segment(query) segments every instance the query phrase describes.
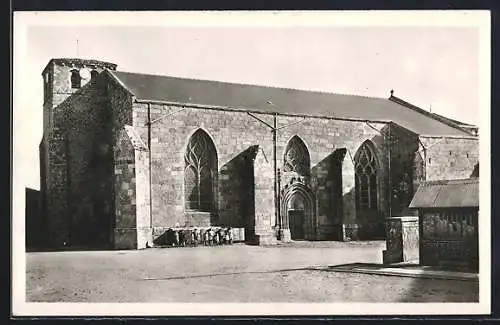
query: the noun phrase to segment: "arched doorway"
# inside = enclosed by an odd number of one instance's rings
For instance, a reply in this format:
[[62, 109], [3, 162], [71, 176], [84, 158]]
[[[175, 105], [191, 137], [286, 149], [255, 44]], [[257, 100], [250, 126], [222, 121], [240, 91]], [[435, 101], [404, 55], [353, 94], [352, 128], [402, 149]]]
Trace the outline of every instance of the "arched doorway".
[[285, 188], [282, 199], [281, 209], [283, 217], [283, 227], [290, 229], [290, 236], [292, 240], [297, 240], [312, 239], [314, 230], [314, 210], [313, 199], [310, 190], [305, 184], [297, 182]]
[[305, 218], [306, 204], [305, 200], [303, 196], [300, 192], [295, 192], [292, 196], [289, 201], [287, 209], [288, 209], [289, 225], [291, 235], [291, 239], [296, 240], [305, 239]]

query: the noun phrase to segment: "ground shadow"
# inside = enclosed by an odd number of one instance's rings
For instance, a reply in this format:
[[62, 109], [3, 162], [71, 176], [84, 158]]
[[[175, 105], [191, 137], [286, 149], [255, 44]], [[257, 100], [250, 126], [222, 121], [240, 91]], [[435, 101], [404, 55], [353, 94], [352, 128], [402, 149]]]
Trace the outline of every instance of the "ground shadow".
[[[383, 265], [385, 264], [363, 263], [349, 263], [330, 266], [318, 270], [338, 272], [352, 274], [354, 278], [359, 273], [375, 277], [373, 281], [387, 283], [383, 286], [393, 290], [399, 290], [400, 294], [397, 302], [479, 302], [479, 280], [473, 275], [478, 275], [472, 268], [465, 266], [452, 265], [444, 266], [424, 266], [416, 264], [404, 263]], [[419, 271], [424, 274], [411, 276], [407, 275], [398, 275], [398, 269], [402, 271], [408, 271], [412, 272]], [[446, 272], [457, 272], [469, 274], [468, 276], [459, 276], [456, 274]], [[432, 276], [429, 271], [434, 272]]]

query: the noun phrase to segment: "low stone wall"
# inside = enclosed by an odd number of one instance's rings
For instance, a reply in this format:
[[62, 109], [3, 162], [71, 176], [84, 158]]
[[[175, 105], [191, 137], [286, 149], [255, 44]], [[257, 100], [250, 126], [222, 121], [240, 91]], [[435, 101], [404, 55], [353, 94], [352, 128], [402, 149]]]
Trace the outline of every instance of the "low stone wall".
[[155, 228], [153, 232], [154, 236], [153, 245], [157, 247], [190, 247], [202, 245], [209, 246], [222, 245], [245, 241], [244, 228], [214, 227], [178, 227], [172, 228]]
[[431, 240], [427, 239], [422, 241], [421, 251], [422, 260], [422, 264], [427, 265], [446, 265], [453, 264], [466, 265], [477, 270], [479, 262], [477, 246], [474, 243], [462, 240]]

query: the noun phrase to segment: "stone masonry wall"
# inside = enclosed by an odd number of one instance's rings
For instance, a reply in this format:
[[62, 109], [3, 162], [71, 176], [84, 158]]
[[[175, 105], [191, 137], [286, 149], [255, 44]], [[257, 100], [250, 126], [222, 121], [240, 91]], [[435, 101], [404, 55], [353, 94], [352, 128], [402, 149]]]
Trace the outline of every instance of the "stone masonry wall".
[[[241, 189], [241, 182], [249, 182], [241, 174], [251, 169], [241, 158], [251, 147], [258, 145], [258, 153], [254, 163], [255, 175], [256, 190], [266, 188], [267, 198], [263, 204], [255, 204], [262, 212], [255, 211], [257, 222], [274, 228], [278, 223], [274, 216], [273, 181], [273, 147], [271, 130], [245, 112], [229, 111], [151, 104], [151, 118], [154, 122], [151, 129], [152, 163], [152, 220], [154, 228], [162, 228], [177, 225], [183, 226], [187, 222], [184, 207], [184, 151], [191, 135], [200, 127], [211, 136], [217, 150], [219, 171], [219, 203], [216, 215], [212, 217], [213, 224], [228, 224], [242, 226], [245, 222], [242, 213], [248, 206], [248, 201], [242, 200], [241, 195], [234, 195], [235, 189]], [[284, 151], [287, 143], [293, 135], [299, 135], [309, 148], [312, 174], [317, 180], [314, 192], [317, 197], [318, 225], [318, 239], [337, 239], [343, 222], [341, 215], [350, 214], [350, 211], [342, 211], [354, 208], [354, 204], [343, 205], [343, 209], [338, 209], [339, 199], [332, 198], [336, 190], [354, 198], [354, 168], [346, 168], [349, 174], [343, 175], [339, 171], [340, 167], [329, 160], [337, 148], [344, 148], [348, 151], [343, 160], [351, 160], [362, 143], [366, 140], [372, 140], [380, 151], [381, 164], [385, 168], [383, 136], [364, 122], [357, 122], [307, 117], [301, 122], [279, 130], [277, 137], [277, 167], [282, 169]], [[146, 121], [148, 104], [134, 103], [134, 115], [141, 124]], [[301, 120], [301, 117], [278, 116], [278, 127]], [[273, 115], [256, 114], [260, 118], [272, 125]], [[380, 123], [370, 124], [379, 130], [386, 124]], [[381, 211], [385, 209], [385, 198], [381, 195]], [[384, 186], [385, 172], [381, 170], [381, 186]], [[250, 193], [256, 199], [265, 197], [259, 193]], [[347, 192], [339, 178], [350, 187]], [[307, 228], [306, 231], [311, 232], [315, 229]], [[337, 177], [337, 182], [331, 179]]]
[[69, 245], [78, 246], [109, 247], [111, 241], [110, 234], [110, 216], [112, 208], [112, 162], [109, 124], [111, 116], [107, 107], [107, 97], [103, 78], [98, 77], [88, 83], [54, 109], [54, 123], [60, 123], [64, 130], [65, 141], [63, 145], [66, 155], [66, 163], [67, 177], [66, 181], [68, 210], [65, 217], [68, 223], [69, 231]]
[[455, 138], [433, 137], [419, 137], [426, 150], [425, 164], [426, 168], [426, 180], [458, 179], [469, 178], [474, 170], [474, 166], [479, 163], [479, 138]]
[[391, 196], [391, 217], [398, 216], [407, 216], [409, 212], [407, 208], [413, 196], [414, 192], [412, 178], [413, 180], [413, 160], [415, 152], [418, 151], [418, 136], [412, 132], [394, 124], [391, 124], [390, 133], [392, 137], [391, 154], [391, 164], [390, 169], [392, 185], [389, 192]]
[[[381, 123], [371, 123], [372, 128], [365, 122], [348, 121], [308, 117], [301, 122], [282, 129], [278, 131], [278, 168], [283, 168], [284, 151], [288, 142], [294, 135], [298, 135], [308, 147], [311, 161], [311, 177], [316, 180], [312, 182], [312, 189], [316, 199], [317, 228], [316, 239], [341, 239], [342, 223], [349, 223], [355, 224], [361, 222], [355, 217], [351, 220], [343, 220], [341, 216], [355, 216], [354, 191], [354, 167], [352, 161], [358, 149], [364, 141], [371, 140], [379, 150], [379, 155], [383, 162], [384, 144], [383, 139], [378, 131], [385, 125]], [[291, 117], [279, 116], [278, 121], [278, 127], [300, 121], [302, 117]], [[335, 158], [337, 149], [346, 148], [346, 153], [341, 163], [348, 167], [339, 172], [340, 166]], [[306, 227], [305, 231], [308, 238], [313, 237], [314, 228]], [[343, 204], [339, 197], [344, 197]], [[337, 206], [342, 203], [342, 207]]]
[[135, 175], [136, 169], [134, 148], [124, 128], [118, 133], [114, 148], [114, 192], [115, 204], [114, 237], [113, 235], [114, 248], [118, 249], [135, 248], [137, 244], [136, 227], [136, 180]]
[[[109, 177], [106, 178], [112, 165], [106, 145], [102, 146], [102, 142], [106, 143], [109, 135], [104, 131], [107, 119], [105, 115], [105, 103], [106, 95], [102, 85], [97, 85], [97, 79], [82, 80], [82, 88], [71, 89], [70, 69], [88, 67], [77, 59], [71, 64], [56, 64], [52, 61], [43, 74], [44, 90], [44, 134], [41, 146], [41, 184], [43, 203], [43, 211], [47, 220], [47, 237], [51, 247], [76, 246], [84, 245], [101, 246], [109, 243], [109, 227], [102, 216], [109, 210]], [[98, 71], [103, 71], [101, 66], [87, 66]]]
[[151, 243], [150, 210], [149, 161], [149, 156], [147, 134], [146, 119], [132, 110], [132, 96], [124, 89], [113, 81], [109, 81], [108, 86], [109, 100], [113, 117], [111, 127], [114, 140], [113, 150], [114, 154], [114, 193], [115, 201], [113, 230], [114, 236], [114, 249], [131, 249], [144, 248]]
[[[181, 107], [157, 105], [151, 105], [151, 119], [154, 120], [168, 114], [172, 114], [153, 123], [151, 127], [152, 209], [152, 227], [159, 228], [177, 225], [183, 226], [187, 223], [184, 207], [184, 155], [186, 147], [191, 135], [200, 127], [211, 136], [217, 151], [220, 182], [223, 183], [225, 176], [224, 171], [232, 169], [252, 146], [259, 144], [259, 152], [263, 152], [264, 160], [264, 165], [258, 168], [265, 168], [260, 173], [267, 182], [266, 187], [270, 193], [270, 202], [273, 202], [272, 176], [272, 136], [268, 129], [246, 113], [196, 109], [187, 109], [180, 111]], [[223, 206], [239, 214], [230, 216], [224, 211], [214, 213], [211, 217], [212, 224], [229, 224], [235, 226], [244, 223], [240, 214], [243, 206], [250, 203], [240, 201], [228, 202], [228, 192], [239, 185], [229, 186], [220, 186], [222, 192], [217, 195], [219, 199], [219, 207]], [[134, 116], [137, 116], [137, 125], [143, 125], [147, 120], [147, 104], [136, 104], [134, 106]], [[274, 208], [272, 203], [270, 207], [266, 206], [264, 218], [269, 227], [273, 224]], [[250, 164], [241, 162], [245, 167]], [[233, 174], [229, 177], [239, 177]], [[243, 181], [239, 179], [234, 182]]]

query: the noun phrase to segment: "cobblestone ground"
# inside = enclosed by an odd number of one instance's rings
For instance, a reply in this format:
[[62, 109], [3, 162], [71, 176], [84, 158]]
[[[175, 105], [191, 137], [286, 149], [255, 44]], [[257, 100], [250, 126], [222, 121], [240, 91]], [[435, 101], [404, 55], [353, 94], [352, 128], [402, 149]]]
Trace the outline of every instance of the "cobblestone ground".
[[335, 265], [359, 262], [380, 263], [385, 242], [298, 242], [274, 247], [261, 247], [240, 245], [213, 247], [148, 249], [139, 251], [96, 251], [27, 253], [27, 301], [50, 302], [441, 302], [478, 301], [478, 283], [463, 281], [420, 279], [309, 270], [308, 266]]

